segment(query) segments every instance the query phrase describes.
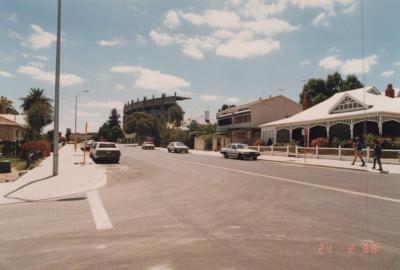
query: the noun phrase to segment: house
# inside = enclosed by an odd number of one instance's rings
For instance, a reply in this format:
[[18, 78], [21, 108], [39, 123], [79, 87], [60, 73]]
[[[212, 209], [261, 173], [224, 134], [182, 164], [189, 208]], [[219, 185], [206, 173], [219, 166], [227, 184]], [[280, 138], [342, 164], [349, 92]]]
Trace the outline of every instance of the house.
[[262, 137], [265, 141], [271, 138], [273, 142], [283, 143], [291, 141], [304, 141], [304, 134], [309, 134], [308, 139], [308, 143], [314, 139], [319, 137], [323, 137], [332, 140], [333, 138], [344, 139], [352, 139], [363, 134], [365, 128], [367, 133], [384, 136], [400, 136], [400, 98], [395, 98], [395, 91], [392, 84], [389, 84], [384, 95], [373, 86], [337, 93], [328, 99], [289, 118], [267, 123], [260, 125], [262, 132]]
[[26, 127], [24, 117], [25, 116], [19, 115], [0, 114], [0, 141], [19, 141], [23, 140], [26, 131]]
[[259, 125], [270, 122], [289, 117], [301, 111], [302, 109], [301, 105], [292, 100], [281, 95], [278, 96], [262, 99], [249, 103], [229, 108], [223, 111], [217, 113], [217, 136], [214, 137], [213, 144], [213, 150], [216, 150], [230, 143], [243, 143], [254, 144], [256, 141], [261, 139], [261, 129]]

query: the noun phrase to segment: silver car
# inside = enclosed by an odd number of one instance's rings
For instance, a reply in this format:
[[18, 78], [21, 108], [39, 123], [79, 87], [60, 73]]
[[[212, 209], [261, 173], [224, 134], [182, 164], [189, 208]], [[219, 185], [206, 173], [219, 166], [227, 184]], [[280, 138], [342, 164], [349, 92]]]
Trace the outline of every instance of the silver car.
[[252, 159], [256, 160], [260, 154], [259, 152], [251, 149], [250, 150], [247, 144], [235, 143], [232, 144], [229, 144], [224, 148], [221, 149], [220, 152], [226, 158], [232, 157], [240, 159]]
[[183, 153], [188, 153], [189, 151], [189, 147], [188, 147], [184, 144], [181, 142], [170, 142], [167, 147], [168, 152]]

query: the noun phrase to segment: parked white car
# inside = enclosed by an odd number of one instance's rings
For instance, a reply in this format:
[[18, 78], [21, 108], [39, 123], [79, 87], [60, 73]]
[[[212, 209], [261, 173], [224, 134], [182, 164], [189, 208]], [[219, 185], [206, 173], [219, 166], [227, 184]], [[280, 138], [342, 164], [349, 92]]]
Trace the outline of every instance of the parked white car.
[[181, 142], [170, 142], [167, 147], [168, 152], [183, 153], [188, 153], [189, 151], [189, 147], [188, 147], [184, 144]]
[[232, 157], [240, 159], [252, 159], [256, 160], [260, 154], [258, 151], [250, 149], [247, 144], [235, 143], [231, 144], [229, 144], [224, 148], [221, 149], [220, 152], [226, 158]]
[[96, 162], [101, 160], [102, 161], [111, 161], [117, 163], [119, 162], [121, 154], [120, 150], [118, 148], [115, 143], [107, 142], [94, 142], [90, 150], [90, 157]]

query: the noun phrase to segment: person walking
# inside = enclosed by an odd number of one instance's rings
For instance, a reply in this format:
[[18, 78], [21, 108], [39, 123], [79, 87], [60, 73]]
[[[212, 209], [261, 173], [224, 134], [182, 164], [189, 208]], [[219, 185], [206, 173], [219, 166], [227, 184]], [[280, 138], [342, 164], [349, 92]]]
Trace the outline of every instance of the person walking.
[[363, 145], [359, 137], [356, 137], [354, 141], [353, 142], [354, 155], [354, 159], [351, 165], [355, 165], [355, 163], [357, 159], [357, 157], [359, 157], [362, 163], [361, 167], [362, 166], [366, 166], [366, 164], [362, 156], [362, 151]]
[[381, 155], [382, 157], [382, 147], [380, 142], [378, 141], [380, 140], [374, 140], [374, 154], [373, 169], [377, 168], [376, 167], [376, 163], [378, 163], [379, 167], [379, 169], [378, 170], [382, 172]]

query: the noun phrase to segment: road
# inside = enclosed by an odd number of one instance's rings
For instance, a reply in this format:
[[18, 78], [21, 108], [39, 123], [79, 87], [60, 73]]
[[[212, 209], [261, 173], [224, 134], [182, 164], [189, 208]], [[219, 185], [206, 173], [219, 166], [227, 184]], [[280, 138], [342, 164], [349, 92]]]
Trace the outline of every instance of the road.
[[220, 157], [189, 154], [174, 154], [156, 150], [145, 151], [135, 147], [121, 146], [123, 158], [119, 164], [100, 164], [107, 170], [108, 184], [97, 193], [83, 194], [58, 200], [0, 206], [0, 269], [128, 269], [161, 270], [214, 269], [219, 270], [268, 269], [400, 269], [400, 179], [393, 175], [381, 175], [363, 172], [312, 167], [283, 163], [260, 161], [227, 160]]

